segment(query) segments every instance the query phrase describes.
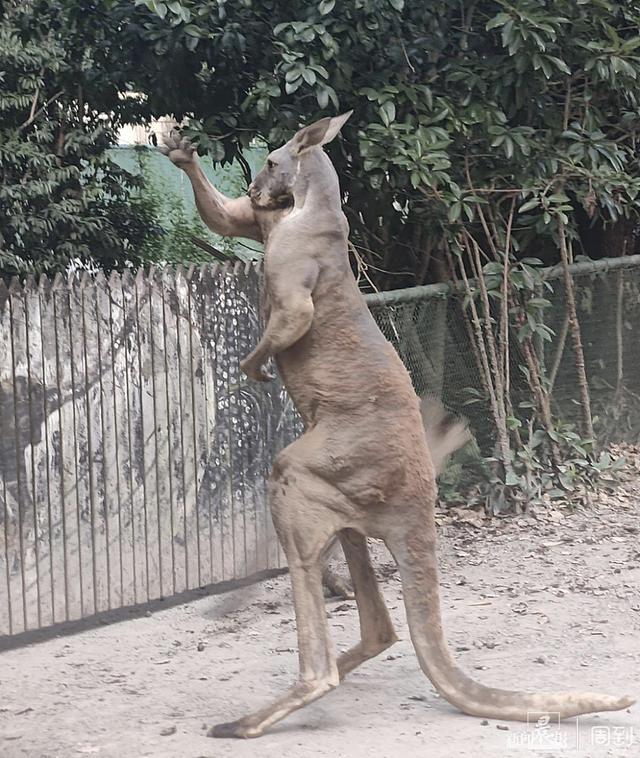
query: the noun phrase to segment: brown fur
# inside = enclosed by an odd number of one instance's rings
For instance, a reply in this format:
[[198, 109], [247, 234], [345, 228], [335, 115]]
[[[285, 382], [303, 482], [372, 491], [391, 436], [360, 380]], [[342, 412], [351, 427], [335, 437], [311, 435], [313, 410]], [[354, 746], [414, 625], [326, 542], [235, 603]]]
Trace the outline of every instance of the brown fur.
[[[366, 535], [384, 540], [400, 568], [410, 632], [421, 666], [441, 695], [466, 713], [493, 718], [526, 720], [528, 711], [561, 713], [562, 718], [586, 712], [626, 708], [633, 699], [581, 693], [539, 694], [498, 690], [480, 685], [464, 674], [451, 659], [441, 627], [434, 518], [436, 487], [433, 459], [440, 463], [463, 436], [459, 429], [452, 436], [442, 418], [436, 418], [430, 446], [424, 433], [420, 404], [404, 365], [379, 330], [362, 297], [350, 269], [347, 248], [348, 225], [343, 214], [337, 176], [321, 146], [335, 136], [348, 116], [323, 120], [299, 132], [288, 144], [268, 156], [273, 165], [262, 170], [251, 187], [250, 197], [230, 201], [208, 184], [187, 145], [169, 141], [165, 153], [191, 177], [201, 214], [212, 229], [228, 234], [251, 235], [265, 243], [265, 292], [268, 320], [264, 335], [252, 353], [242, 363], [243, 370], [254, 380], [269, 381], [266, 362], [272, 356], [306, 426], [306, 433], [278, 455], [268, 486], [273, 520], [289, 563], [299, 640], [300, 679], [289, 691], [268, 706], [239, 720], [212, 728], [212, 737], [257, 737], [279, 720], [334, 688], [349, 671], [394, 643], [396, 635], [378, 587], [367, 550]], [[326, 619], [321, 582], [323, 552], [336, 534], [341, 541], [352, 577], [361, 625], [361, 642], [336, 659]]]

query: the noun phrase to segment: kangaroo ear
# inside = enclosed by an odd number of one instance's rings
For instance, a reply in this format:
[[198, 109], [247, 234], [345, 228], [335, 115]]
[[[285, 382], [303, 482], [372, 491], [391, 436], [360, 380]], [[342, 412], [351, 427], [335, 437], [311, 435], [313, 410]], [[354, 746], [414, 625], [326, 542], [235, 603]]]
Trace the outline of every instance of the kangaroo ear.
[[352, 114], [351, 110], [339, 116], [324, 118], [310, 125], [299, 130], [291, 140], [291, 144], [294, 151], [297, 155], [310, 148], [326, 144], [333, 140], [339, 132], [342, 127]]

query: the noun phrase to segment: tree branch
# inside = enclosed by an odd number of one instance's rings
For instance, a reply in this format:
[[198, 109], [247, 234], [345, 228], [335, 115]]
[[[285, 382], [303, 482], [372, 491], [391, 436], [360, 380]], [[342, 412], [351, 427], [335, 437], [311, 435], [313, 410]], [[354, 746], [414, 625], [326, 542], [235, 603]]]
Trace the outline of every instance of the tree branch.
[[64, 94], [64, 90], [60, 90], [53, 95], [50, 99], [34, 113], [32, 104], [32, 111], [28, 119], [22, 124], [18, 127], [18, 131], [22, 131], [32, 124], [48, 107], [51, 104], [56, 100], [62, 95]]

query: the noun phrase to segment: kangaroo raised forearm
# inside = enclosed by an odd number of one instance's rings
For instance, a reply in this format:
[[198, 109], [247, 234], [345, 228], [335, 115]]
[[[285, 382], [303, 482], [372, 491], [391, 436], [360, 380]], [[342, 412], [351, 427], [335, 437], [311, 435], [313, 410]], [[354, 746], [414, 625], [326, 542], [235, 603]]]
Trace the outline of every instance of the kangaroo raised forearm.
[[211, 184], [199, 163], [195, 146], [186, 138], [182, 138], [173, 131], [163, 138], [163, 142], [158, 149], [170, 159], [172, 163], [185, 172], [191, 182], [198, 211], [203, 221], [212, 231], [223, 236], [236, 236], [250, 238], [262, 242], [263, 236], [249, 197], [228, 198]]
[[228, 198], [211, 184], [199, 163], [195, 160], [183, 168], [191, 183], [197, 209], [203, 221], [212, 231], [223, 236], [240, 236], [262, 241], [262, 236], [255, 219], [255, 215], [248, 197]]

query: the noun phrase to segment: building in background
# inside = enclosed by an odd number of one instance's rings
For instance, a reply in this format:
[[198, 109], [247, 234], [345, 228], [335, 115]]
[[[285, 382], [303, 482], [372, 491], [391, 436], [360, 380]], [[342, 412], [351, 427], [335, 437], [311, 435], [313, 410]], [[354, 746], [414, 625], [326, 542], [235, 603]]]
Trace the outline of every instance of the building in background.
[[[150, 208], [165, 232], [158, 253], [158, 262], [173, 263], [204, 262], [222, 257], [245, 259], [253, 259], [261, 255], [262, 249], [256, 241], [222, 237], [211, 232], [202, 222], [197, 211], [190, 183], [183, 171], [177, 168], [155, 148], [177, 124], [173, 116], [164, 116], [145, 125], [125, 125], [118, 134], [118, 146], [109, 151], [111, 156], [119, 165], [142, 178], [141, 197], [148, 199]], [[244, 194], [248, 188], [240, 166], [236, 164], [214, 167], [212, 161], [205, 156], [200, 159], [205, 172], [213, 184], [224, 193], [232, 197]], [[264, 159], [264, 151], [257, 147], [248, 150], [246, 158], [254, 173], [259, 169]]]

